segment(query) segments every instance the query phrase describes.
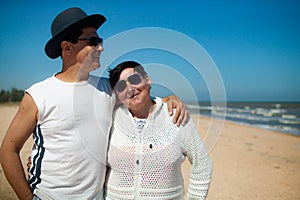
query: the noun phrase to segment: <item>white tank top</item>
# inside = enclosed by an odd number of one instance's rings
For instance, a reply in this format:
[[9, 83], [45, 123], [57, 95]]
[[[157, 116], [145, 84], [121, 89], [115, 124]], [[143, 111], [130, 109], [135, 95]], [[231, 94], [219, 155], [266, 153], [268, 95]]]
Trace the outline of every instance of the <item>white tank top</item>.
[[110, 86], [108, 79], [91, 76], [88, 81], [71, 83], [61, 81], [54, 76], [49, 78], [30, 87], [26, 92], [31, 95], [38, 109], [39, 116], [36, 128], [34, 132], [34, 147], [32, 153], [32, 165], [30, 171], [31, 175], [29, 181], [30, 186], [34, 193], [42, 199], [102, 199], [103, 187], [106, 170], [106, 157], [109, 133], [112, 121], [112, 113], [115, 102], [115, 98]]

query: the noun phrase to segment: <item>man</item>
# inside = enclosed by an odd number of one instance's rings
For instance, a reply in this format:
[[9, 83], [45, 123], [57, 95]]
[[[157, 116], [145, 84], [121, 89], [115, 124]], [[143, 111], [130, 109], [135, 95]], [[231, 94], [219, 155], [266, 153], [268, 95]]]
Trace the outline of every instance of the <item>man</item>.
[[[45, 46], [45, 52], [50, 58], [54, 59], [60, 56], [62, 60], [62, 71], [41, 82], [35, 84], [26, 90], [18, 111], [11, 124], [2, 143], [1, 152], [1, 164], [8, 180], [20, 199], [76, 199], [102, 199], [103, 185], [105, 179], [107, 142], [112, 120], [112, 111], [115, 104], [115, 98], [107, 79], [89, 76], [89, 72], [100, 67], [99, 60], [100, 55], [103, 50], [102, 39], [97, 35], [97, 30], [106, 20], [104, 16], [97, 14], [88, 16], [80, 8], [70, 8], [60, 13], [54, 20], [51, 26], [52, 37]], [[23, 145], [33, 132], [34, 138], [34, 149], [32, 155], [32, 163], [29, 182], [27, 182], [22, 166], [19, 153]], [[179, 120], [186, 118], [177, 114], [174, 118]], [[169, 103], [170, 109], [174, 103]], [[182, 109], [185, 114], [186, 109]]]

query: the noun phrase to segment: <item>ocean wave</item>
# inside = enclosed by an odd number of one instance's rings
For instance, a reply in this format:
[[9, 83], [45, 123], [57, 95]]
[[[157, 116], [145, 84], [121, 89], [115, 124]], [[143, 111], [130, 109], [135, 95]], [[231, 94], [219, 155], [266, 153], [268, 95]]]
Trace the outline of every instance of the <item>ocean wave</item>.
[[[264, 122], [274, 121], [274, 119], [263, 117], [262, 116], [248, 115], [236, 113], [231, 113], [227, 112], [225, 116], [228, 117], [238, 119], [242, 119], [252, 121], [266, 121]], [[221, 113], [215, 111], [211, 113], [215, 116], [222, 116], [225, 114]]]
[[284, 124], [299, 124], [300, 126], [300, 121], [293, 120], [289, 120], [279, 119], [278, 121]]
[[283, 117], [281, 118], [292, 119], [296, 119], [298, 116], [297, 115], [285, 114], [281, 116]]
[[226, 120], [237, 122], [237, 123], [249, 125], [272, 130], [300, 135], [300, 103], [287, 103], [283, 104], [265, 103], [230, 103], [225, 107], [217, 105], [211, 106], [213, 105], [209, 104], [192, 104], [188, 106], [191, 111], [191, 113], [195, 112], [199, 114], [211, 117], [220, 118], [226, 118]]

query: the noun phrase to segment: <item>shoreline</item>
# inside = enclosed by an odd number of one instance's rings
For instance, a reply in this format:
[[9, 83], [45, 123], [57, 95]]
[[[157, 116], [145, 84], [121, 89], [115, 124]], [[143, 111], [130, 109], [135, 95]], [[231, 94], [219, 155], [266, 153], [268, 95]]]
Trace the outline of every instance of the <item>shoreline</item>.
[[[242, 126], [252, 127], [265, 130], [270, 131], [276, 133], [288, 135], [298, 137], [300, 137], [300, 132], [299, 134], [297, 133], [293, 133], [285, 131], [286, 132], [273, 128], [262, 127], [255, 125], [242, 122], [233, 121], [233, 120], [226, 119], [225, 121], [227, 122], [231, 122]], [[210, 119], [210, 117], [204, 116], [200, 114], [200, 117], [202, 117]]]
[[221, 105], [219, 106], [217, 105], [213, 106], [207, 103], [200, 103], [197, 105], [192, 104], [191, 107], [192, 111], [197, 114], [201, 114], [209, 117], [212, 116], [215, 118], [223, 118], [226, 114], [226, 120], [230, 120], [241, 124], [252, 125], [256, 127], [283, 133], [292, 134], [300, 136], [300, 120], [299, 116], [300, 110], [300, 102], [296, 102], [292, 103], [288, 102], [276, 102], [278, 103], [270, 102], [227, 102], [226, 106]]
[[[280, 129], [273, 128], [272, 126], [266, 125], [262, 125], [264, 126], [249, 123], [236, 121], [228, 119], [224, 120], [227, 122], [231, 122], [239, 125], [252, 127], [261, 129], [266, 130], [283, 134], [287, 134], [288, 135], [300, 137], [300, 132], [296, 131], [284, 131]], [[210, 116], [199, 114], [192, 114], [190, 115], [194, 115], [198, 117], [202, 117], [205, 118], [210, 119]], [[222, 118], [216, 117], [213, 119], [219, 120]]]
[[[268, 130], [251, 126], [243, 125], [230, 121], [225, 121], [223, 127], [222, 132], [218, 137], [216, 143], [211, 150], [209, 154], [213, 162], [213, 176], [207, 200], [223, 199], [244, 199], [248, 200], [257, 199], [300, 199], [300, 137], [298, 136]], [[18, 108], [18, 105], [6, 106], [0, 105], [0, 140], [1, 142], [12, 119]], [[2, 168], [0, 168], [0, 199], [18, 199], [3, 174]], [[210, 118], [200, 115], [200, 117], [191, 115], [194, 122], [199, 122], [198, 126], [201, 138], [205, 138], [207, 133], [210, 127]], [[21, 152], [22, 161], [24, 168], [26, 167], [27, 159], [31, 152], [32, 141], [30, 138], [25, 144]], [[182, 166], [182, 170], [185, 182], [185, 188], [187, 187], [189, 174], [190, 165], [186, 159]]]

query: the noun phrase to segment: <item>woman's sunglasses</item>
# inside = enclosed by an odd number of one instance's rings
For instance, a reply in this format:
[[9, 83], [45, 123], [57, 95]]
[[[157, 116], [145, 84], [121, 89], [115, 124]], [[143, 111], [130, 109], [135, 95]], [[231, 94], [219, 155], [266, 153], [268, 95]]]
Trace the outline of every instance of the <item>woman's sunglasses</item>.
[[97, 46], [97, 45], [102, 43], [103, 41], [103, 39], [99, 37], [91, 37], [87, 38], [79, 38], [76, 40], [89, 40], [89, 45], [93, 46]]
[[137, 85], [141, 83], [142, 82], [142, 78], [140, 74], [134, 73], [136, 74], [133, 74], [127, 77], [127, 79], [123, 80], [119, 80], [116, 85], [114, 89], [118, 92], [123, 92], [127, 86], [126, 82], [127, 80], [130, 84], [135, 85]]

